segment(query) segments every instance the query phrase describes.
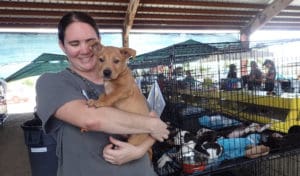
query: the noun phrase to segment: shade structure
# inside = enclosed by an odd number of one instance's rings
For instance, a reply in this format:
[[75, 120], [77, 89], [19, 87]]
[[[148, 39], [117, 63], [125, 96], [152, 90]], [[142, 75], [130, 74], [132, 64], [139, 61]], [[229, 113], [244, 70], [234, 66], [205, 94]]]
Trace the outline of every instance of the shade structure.
[[68, 61], [66, 56], [62, 55], [46, 53], [43, 53], [29, 64], [25, 66], [5, 79], [8, 82], [17, 80], [33, 76], [37, 76], [48, 72], [58, 72], [64, 69], [68, 66]]
[[169, 65], [173, 63], [180, 63], [184, 62], [188, 60], [190, 61], [200, 59], [198, 58], [206, 57], [218, 50], [218, 48], [213, 45], [201, 43], [197, 41], [191, 39], [184, 42], [179, 43], [157, 50], [151, 52], [136, 56], [136, 58], [132, 60], [131, 60], [129, 64], [132, 69], [145, 68], [151, 67], [159, 65]]

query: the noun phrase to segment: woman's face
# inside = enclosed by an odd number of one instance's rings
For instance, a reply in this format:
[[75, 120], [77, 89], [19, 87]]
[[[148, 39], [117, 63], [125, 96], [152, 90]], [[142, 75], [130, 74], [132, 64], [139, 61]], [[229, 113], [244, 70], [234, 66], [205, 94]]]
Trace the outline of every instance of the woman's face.
[[272, 67], [271, 66], [270, 62], [269, 64], [268, 62], [265, 66], [268, 68]]
[[96, 33], [92, 27], [89, 24], [81, 22], [73, 22], [66, 28], [65, 32], [65, 36], [64, 43], [60, 42], [60, 46], [61, 48], [67, 56], [68, 57], [71, 68], [77, 71], [82, 72], [86, 72], [91, 71], [96, 68], [97, 59], [93, 54], [92, 50], [90, 49], [88, 45], [88, 41], [92, 40], [99, 39]]

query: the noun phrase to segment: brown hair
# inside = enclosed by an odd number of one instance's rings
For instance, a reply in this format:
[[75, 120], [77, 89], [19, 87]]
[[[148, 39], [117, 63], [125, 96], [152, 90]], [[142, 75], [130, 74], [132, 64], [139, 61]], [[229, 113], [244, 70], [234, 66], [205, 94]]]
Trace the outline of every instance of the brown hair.
[[81, 22], [89, 24], [94, 30], [99, 38], [100, 38], [100, 36], [98, 28], [96, 23], [94, 19], [86, 13], [82, 12], [73, 11], [73, 12], [66, 13], [60, 20], [58, 24], [58, 37], [62, 44], [64, 44], [65, 32], [66, 28], [71, 24], [74, 22]]

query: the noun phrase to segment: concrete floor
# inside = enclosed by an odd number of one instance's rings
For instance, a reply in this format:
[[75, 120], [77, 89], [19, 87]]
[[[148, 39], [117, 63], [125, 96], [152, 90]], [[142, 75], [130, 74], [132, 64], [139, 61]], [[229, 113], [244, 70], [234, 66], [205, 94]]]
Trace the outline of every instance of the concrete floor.
[[28, 155], [27, 147], [25, 144], [23, 131], [20, 125], [26, 121], [33, 118], [32, 113], [24, 113], [20, 114], [9, 114], [8, 118], [5, 122], [3, 126], [0, 126], [0, 176], [31, 176], [31, 172], [29, 160]]

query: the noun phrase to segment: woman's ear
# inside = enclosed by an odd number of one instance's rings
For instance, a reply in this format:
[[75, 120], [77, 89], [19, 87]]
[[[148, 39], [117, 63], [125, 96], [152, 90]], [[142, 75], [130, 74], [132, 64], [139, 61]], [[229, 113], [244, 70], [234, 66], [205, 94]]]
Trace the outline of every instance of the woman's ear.
[[64, 53], [66, 54], [64, 45], [60, 40], [59, 42], [59, 46]]

